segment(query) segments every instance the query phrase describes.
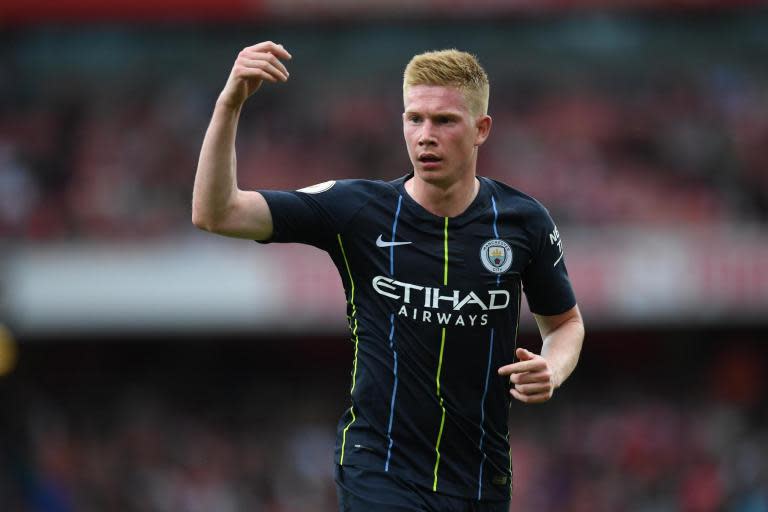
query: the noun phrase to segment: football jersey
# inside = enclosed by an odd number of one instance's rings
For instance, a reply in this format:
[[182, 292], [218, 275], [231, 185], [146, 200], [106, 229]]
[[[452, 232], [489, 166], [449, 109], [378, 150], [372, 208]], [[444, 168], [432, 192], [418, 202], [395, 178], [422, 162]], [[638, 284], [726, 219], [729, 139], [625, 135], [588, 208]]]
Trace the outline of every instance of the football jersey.
[[348, 180], [332, 181], [297, 191], [261, 191], [271, 211], [274, 229], [270, 242], [295, 242], [309, 244], [328, 252], [338, 270], [346, 294], [348, 322], [354, 347], [351, 380], [351, 404], [337, 424], [336, 464], [380, 469], [440, 493], [482, 500], [509, 500], [512, 474], [508, 438], [508, 416], [511, 402], [509, 378], [497, 375], [497, 368], [514, 362], [522, 292], [526, 295], [531, 312], [542, 315], [561, 314], [577, 304], [564, 264], [561, 237], [547, 210], [536, 200], [500, 182], [479, 176], [479, 192], [468, 208], [457, 217], [436, 217], [413, 200], [404, 188], [411, 174], [393, 181]]

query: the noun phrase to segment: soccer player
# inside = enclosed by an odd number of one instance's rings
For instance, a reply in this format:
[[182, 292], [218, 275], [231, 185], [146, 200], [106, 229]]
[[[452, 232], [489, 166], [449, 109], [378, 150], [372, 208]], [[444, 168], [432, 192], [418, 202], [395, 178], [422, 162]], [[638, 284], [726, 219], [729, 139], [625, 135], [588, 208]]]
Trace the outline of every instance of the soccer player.
[[[351, 404], [339, 421], [335, 457], [340, 511], [400, 511], [506, 511], [509, 507], [512, 475], [507, 422], [512, 398], [529, 404], [547, 401], [575, 368], [584, 336], [583, 324], [566, 271], [560, 234], [543, 205], [513, 188], [476, 174], [477, 151], [490, 134], [492, 120], [487, 114], [489, 87], [486, 73], [472, 54], [451, 50], [416, 55], [405, 68], [403, 132], [413, 171], [393, 181], [348, 180], [330, 181], [295, 191], [241, 191], [237, 186], [234, 141], [243, 102], [265, 82], [284, 82], [290, 77], [284, 63], [292, 57], [282, 45], [264, 41], [241, 51], [218, 99], [201, 150], [193, 194], [193, 223], [207, 231], [265, 242], [294, 242], [310, 244], [329, 252], [343, 282], [354, 353], [351, 380]], [[543, 339], [541, 355], [516, 347], [521, 294], [525, 293]]]

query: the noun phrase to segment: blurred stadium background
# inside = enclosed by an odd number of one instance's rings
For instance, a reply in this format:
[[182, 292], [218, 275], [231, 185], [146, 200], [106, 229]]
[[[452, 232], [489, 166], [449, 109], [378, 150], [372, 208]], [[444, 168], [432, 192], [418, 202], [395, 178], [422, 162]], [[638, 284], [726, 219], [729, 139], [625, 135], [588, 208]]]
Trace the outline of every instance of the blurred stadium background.
[[[493, 133], [480, 155], [480, 173], [517, 186], [547, 204], [565, 237], [568, 265], [589, 330], [580, 367], [551, 403], [541, 407], [512, 406], [510, 424], [516, 483], [512, 511], [768, 512], [768, 12], [759, 2], [700, 0], [505, 0], [408, 2], [403, 0], [204, 0], [184, 1], [4, 0], [0, 9], [0, 327], [0, 511], [262, 511], [335, 511], [331, 451], [336, 421], [347, 405], [352, 346], [347, 342], [343, 293], [328, 259], [314, 249], [226, 240], [194, 230], [190, 222], [191, 188], [200, 144], [216, 97], [240, 48], [268, 38], [284, 43], [294, 56], [289, 84], [265, 87], [246, 105], [238, 145], [241, 187], [298, 188], [335, 177], [394, 178], [409, 169], [400, 126], [402, 68], [413, 53], [453, 46], [477, 53], [491, 76]], [[531, 349], [540, 345], [529, 314], [520, 340]]]

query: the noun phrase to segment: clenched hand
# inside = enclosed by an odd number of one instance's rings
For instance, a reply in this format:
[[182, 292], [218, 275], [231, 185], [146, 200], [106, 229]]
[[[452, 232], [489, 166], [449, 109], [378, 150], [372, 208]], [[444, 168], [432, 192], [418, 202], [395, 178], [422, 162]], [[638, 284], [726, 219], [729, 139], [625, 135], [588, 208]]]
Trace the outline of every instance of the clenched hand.
[[522, 348], [518, 348], [515, 353], [519, 361], [515, 363], [501, 367], [498, 371], [498, 375], [509, 376], [510, 382], [513, 386], [510, 390], [510, 394], [516, 399], [525, 403], [539, 403], [547, 401], [553, 396], [554, 391], [558, 385], [553, 371], [546, 358]]
[[225, 86], [220, 95], [218, 102], [233, 108], [240, 108], [249, 97], [258, 90], [264, 80], [271, 82], [284, 82], [288, 80], [289, 74], [281, 59], [289, 60], [293, 57], [281, 44], [277, 44], [271, 41], [266, 41], [243, 49], [238, 55]]

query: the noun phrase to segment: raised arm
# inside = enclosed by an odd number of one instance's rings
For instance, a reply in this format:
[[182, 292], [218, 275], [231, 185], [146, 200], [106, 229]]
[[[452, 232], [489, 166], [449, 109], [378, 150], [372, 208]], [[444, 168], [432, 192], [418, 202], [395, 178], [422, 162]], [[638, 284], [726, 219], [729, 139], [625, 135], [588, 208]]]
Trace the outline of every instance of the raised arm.
[[203, 141], [194, 184], [192, 215], [192, 223], [201, 229], [227, 236], [263, 240], [271, 237], [273, 228], [271, 215], [267, 204], [262, 195], [254, 191], [244, 191], [237, 188], [235, 142], [238, 123], [243, 104], [261, 85], [265, 80], [271, 82], [286, 82], [289, 74], [280, 59], [290, 59], [291, 55], [282, 45], [267, 41], [245, 48], [239, 53], [226, 84], [217, 100], [211, 120]]

